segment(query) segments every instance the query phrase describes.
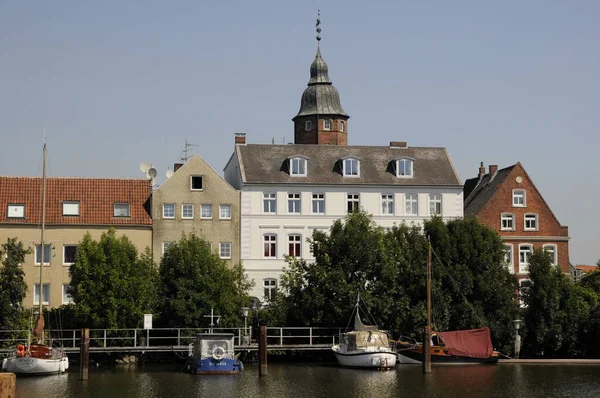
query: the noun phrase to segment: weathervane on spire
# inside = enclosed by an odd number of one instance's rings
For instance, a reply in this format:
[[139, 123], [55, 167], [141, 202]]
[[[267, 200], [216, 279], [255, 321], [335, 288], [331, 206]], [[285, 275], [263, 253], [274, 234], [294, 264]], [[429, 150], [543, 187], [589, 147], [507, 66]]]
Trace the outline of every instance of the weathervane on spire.
[[318, 16], [316, 26], [317, 35], [316, 38], [318, 42], [318, 47], [321, 39], [320, 33], [321, 33], [320, 23], [321, 25], [320, 16], [320, 8], [318, 11]]

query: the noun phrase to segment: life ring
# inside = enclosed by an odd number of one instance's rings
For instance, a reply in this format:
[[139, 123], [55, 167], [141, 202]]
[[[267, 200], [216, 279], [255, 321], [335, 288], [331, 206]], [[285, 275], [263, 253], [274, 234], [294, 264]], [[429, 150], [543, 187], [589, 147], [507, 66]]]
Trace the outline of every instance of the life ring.
[[223, 359], [225, 355], [225, 351], [222, 347], [218, 346], [219, 347], [215, 347], [212, 352], [212, 356], [215, 360], [219, 361]]
[[17, 355], [18, 357], [22, 357], [25, 356], [25, 347], [22, 345], [18, 345], [17, 348]]

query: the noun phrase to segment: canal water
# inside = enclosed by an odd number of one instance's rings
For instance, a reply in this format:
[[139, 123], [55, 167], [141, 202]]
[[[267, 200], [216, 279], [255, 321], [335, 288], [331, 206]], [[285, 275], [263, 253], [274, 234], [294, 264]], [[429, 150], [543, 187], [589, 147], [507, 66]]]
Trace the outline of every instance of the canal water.
[[78, 380], [78, 369], [72, 369], [68, 374], [35, 378], [17, 378], [17, 397], [23, 398], [38, 397], [60, 397], [69, 398], [92, 397], [120, 398], [139, 397], [149, 398], [232, 397], [291, 397], [295, 398], [310, 397], [441, 397], [450, 398], [493, 397], [600, 397], [600, 365], [559, 365], [513, 364], [452, 366], [434, 366], [430, 375], [423, 375], [421, 365], [399, 365], [395, 369], [387, 371], [344, 369], [332, 364], [284, 364], [269, 364], [267, 377], [258, 378], [258, 365], [248, 365], [242, 375], [204, 376], [195, 376], [183, 373], [174, 365], [155, 364], [116, 366], [108, 366], [90, 369], [89, 380], [84, 382]]

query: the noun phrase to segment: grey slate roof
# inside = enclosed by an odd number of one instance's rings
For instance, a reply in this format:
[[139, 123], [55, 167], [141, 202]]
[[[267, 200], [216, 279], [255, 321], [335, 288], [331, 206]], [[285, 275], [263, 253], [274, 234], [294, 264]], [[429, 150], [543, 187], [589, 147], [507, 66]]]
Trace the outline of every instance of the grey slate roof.
[[498, 170], [492, 177], [489, 173], [483, 176], [479, 182], [479, 177], [466, 180], [464, 187], [464, 216], [477, 215], [483, 207], [493, 195], [512, 170], [514, 165]]
[[[424, 186], [436, 185], [449, 186], [462, 186], [461, 182], [445, 148], [423, 147], [393, 148], [385, 146], [341, 146], [319, 145], [263, 145], [249, 144], [236, 146], [243, 183], [270, 184], [302, 184], [371, 185]], [[396, 178], [393, 161], [403, 157], [413, 158], [414, 162], [414, 178]], [[291, 176], [288, 171], [288, 158], [303, 156], [307, 158], [307, 177]], [[354, 156], [360, 160], [360, 177], [346, 177], [342, 176], [341, 159]]]
[[337, 115], [349, 117], [342, 108], [338, 91], [333, 85], [328, 75], [328, 67], [321, 56], [320, 49], [318, 49], [315, 59], [311, 65], [310, 70], [310, 79], [307, 87], [302, 96], [300, 110], [294, 119], [300, 116], [317, 115]]

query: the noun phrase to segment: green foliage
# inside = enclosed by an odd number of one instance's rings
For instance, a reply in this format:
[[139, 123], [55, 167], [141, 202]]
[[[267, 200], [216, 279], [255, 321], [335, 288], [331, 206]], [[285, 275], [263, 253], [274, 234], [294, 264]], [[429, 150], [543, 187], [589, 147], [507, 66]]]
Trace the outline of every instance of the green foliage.
[[161, 315], [160, 320], [161, 324], [167, 327], [207, 327], [210, 321], [203, 316], [209, 314], [212, 308], [215, 314], [221, 315], [220, 327], [225, 327], [239, 326], [241, 321], [240, 310], [243, 306], [248, 306], [250, 301], [248, 292], [252, 285], [247, 279], [242, 266], [238, 264], [229, 270], [225, 261], [220, 259], [218, 255], [211, 251], [210, 244], [201, 238], [193, 234], [183, 236], [179, 241], [172, 244], [164, 254], [159, 268], [159, 306]]
[[70, 268], [71, 281], [70, 292], [75, 304], [75, 312], [78, 325], [94, 328], [127, 328], [140, 327], [143, 323], [143, 314], [153, 312], [155, 301], [156, 270], [149, 249], [139, 257], [136, 248], [126, 236], [118, 237], [115, 230], [111, 228], [107, 233], [103, 233], [99, 241], [93, 240], [88, 232], [79, 244], [75, 262]]
[[24, 273], [20, 265], [24, 263], [25, 255], [32, 251], [24, 248], [22, 242], [18, 242], [16, 238], [10, 238], [0, 247], [0, 258], [3, 258], [0, 269], [0, 330], [11, 330], [28, 328], [26, 322], [27, 316], [22, 308], [22, 304], [27, 292], [27, 286], [24, 280]]

